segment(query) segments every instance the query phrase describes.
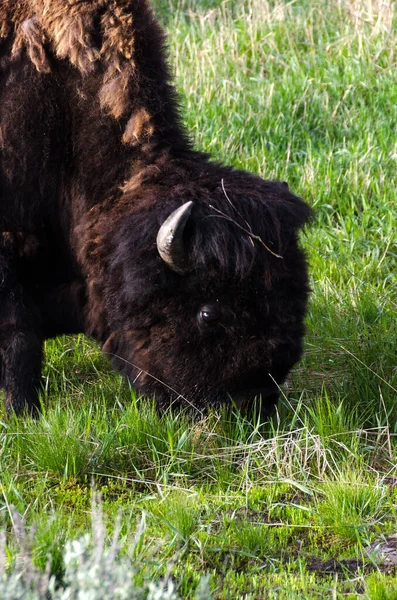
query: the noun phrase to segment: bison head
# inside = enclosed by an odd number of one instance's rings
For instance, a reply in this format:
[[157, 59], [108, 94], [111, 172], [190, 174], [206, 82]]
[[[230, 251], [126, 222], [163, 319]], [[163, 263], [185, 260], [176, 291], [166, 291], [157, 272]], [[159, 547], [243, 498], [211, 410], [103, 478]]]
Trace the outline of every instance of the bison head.
[[104, 350], [137, 390], [155, 397], [163, 405], [171, 400], [202, 407], [232, 400], [239, 406], [249, 405], [254, 397], [261, 395], [264, 403], [270, 408], [278, 400], [278, 387], [301, 356], [305, 314], [309, 290], [305, 256], [298, 245], [298, 231], [310, 217], [310, 209], [281, 182], [267, 181], [243, 172], [212, 165], [209, 173], [200, 173], [183, 181], [171, 177], [134, 189], [133, 197], [125, 193], [119, 217], [110, 211], [102, 220], [108, 233], [99, 235], [106, 253], [101, 268], [91, 268], [96, 285], [90, 286], [100, 291], [102, 312], [106, 314], [102, 337]]

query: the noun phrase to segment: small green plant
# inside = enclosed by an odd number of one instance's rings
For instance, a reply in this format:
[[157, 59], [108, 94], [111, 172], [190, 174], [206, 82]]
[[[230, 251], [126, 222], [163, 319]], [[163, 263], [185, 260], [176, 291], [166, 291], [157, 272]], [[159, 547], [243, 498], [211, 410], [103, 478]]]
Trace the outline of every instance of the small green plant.
[[397, 600], [397, 580], [395, 579], [391, 581], [385, 581], [383, 577], [378, 574], [369, 576], [367, 583], [367, 592], [366, 597], [370, 600]]
[[321, 494], [323, 498], [319, 503], [317, 508], [320, 519], [324, 525], [331, 527], [332, 533], [346, 540], [358, 541], [368, 539], [368, 531], [385, 515], [385, 489], [377, 484], [372, 480], [368, 480], [363, 474], [345, 469], [338, 473], [338, 479], [325, 481], [321, 488]]

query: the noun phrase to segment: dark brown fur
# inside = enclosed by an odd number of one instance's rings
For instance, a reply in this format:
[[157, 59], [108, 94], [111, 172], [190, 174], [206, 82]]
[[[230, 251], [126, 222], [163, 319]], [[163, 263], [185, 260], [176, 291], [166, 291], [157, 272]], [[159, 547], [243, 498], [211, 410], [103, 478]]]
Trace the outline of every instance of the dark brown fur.
[[[277, 396], [277, 388], [301, 354], [308, 289], [305, 257], [298, 246], [298, 231], [307, 221], [311, 211], [281, 183], [261, 180], [253, 175], [211, 162], [207, 156], [194, 151], [179, 121], [176, 98], [164, 59], [163, 34], [145, 0], [3, 0], [0, 7], [0, 326], [0, 382], [6, 391], [8, 409], [36, 408], [43, 340], [61, 333], [84, 332], [98, 340], [135, 387], [166, 402], [175, 397], [199, 406], [226, 400], [230, 393], [240, 404], [261, 392], [271, 407]], [[189, 199], [195, 204], [184, 236], [193, 271], [184, 277], [169, 270], [156, 251], [157, 230], [170, 213]], [[200, 310], [208, 305], [216, 308], [218, 320], [210, 326], [202, 321]]]

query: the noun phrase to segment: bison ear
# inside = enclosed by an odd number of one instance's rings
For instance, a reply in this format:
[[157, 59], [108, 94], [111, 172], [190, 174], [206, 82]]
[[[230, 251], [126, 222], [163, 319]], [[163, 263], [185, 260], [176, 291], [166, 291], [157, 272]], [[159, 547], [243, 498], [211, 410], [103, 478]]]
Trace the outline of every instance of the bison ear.
[[184, 229], [191, 213], [194, 203], [189, 201], [171, 213], [161, 226], [157, 235], [157, 248], [160, 256], [170, 269], [179, 274], [184, 274], [191, 269], [188, 260], [183, 238]]
[[[305, 203], [302, 199], [296, 196], [288, 191], [288, 215], [286, 218], [287, 221], [292, 228], [298, 229], [303, 228], [306, 224], [310, 222], [313, 216], [313, 211], [309, 205]], [[284, 186], [288, 187], [286, 183], [283, 183]]]

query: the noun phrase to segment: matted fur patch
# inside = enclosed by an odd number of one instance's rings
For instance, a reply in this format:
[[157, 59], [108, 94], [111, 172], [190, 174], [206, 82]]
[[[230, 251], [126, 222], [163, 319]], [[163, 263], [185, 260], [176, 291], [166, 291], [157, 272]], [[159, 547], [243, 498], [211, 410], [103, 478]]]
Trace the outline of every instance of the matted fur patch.
[[117, 119], [127, 112], [130, 85], [134, 78], [134, 40], [133, 19], [128, 0], [92, 0], [88, 2], [81, 0], [0, 0], [0, 37], [6, 37], [13, 32], [14, 38], [12, 54], [16, 58], [24, 49], [38, 72], [49, 72], [50, 66], [46, 52], [46, 46], [59, 58], [69, 60], [71, 64], [83, 73], [92, 72], [98, 63], [102, 63], [103, 83], [99, 92], [101, 106]]
[[123, 143], [128, 144], [133, 146], [150, 139], [154, 132], [154, 128], [151, 117], [145, 108], [141, 108], [132, 114], [126, 126], [124, 134], [122, 138]]

